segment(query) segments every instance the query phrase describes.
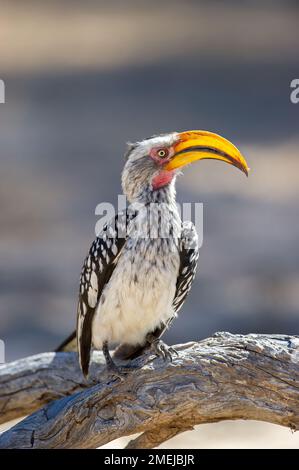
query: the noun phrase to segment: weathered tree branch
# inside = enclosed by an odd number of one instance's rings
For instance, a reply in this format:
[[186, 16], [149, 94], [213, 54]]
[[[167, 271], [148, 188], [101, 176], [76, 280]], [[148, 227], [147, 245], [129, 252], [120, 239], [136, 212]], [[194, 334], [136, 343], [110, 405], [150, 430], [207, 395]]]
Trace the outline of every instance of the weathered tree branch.
[[180, 424], [171, 426], [162, 427], [157, 427], [145, 432], [141, 434], [135, 439], [131, 440], [126, 447], [126, 449], [150, 449], [158, 447], [161, 444], [165, 442], [179, 434], [185, 431], [192, 430], [194, 426], [189, 426], [185, 428]]
[[0, 365], [0, 424], [4, 423], [10, 420], [24, 416], [37, 410], [43, 405], [52, 401], [74, 393], [96, 384], [101, 373], [104, 369], [105, 362], [101, 353], [96, 352], [93, 356], [93, 363], [91, 367], [89, 381], [85, 380], [80, 370], [76, 353], [45, 353], [16, 361], [6, 365]]
[[27, 413], [48, 401], [64, 395], [71, 395], [50, 403], [0, 436], [0, 448], [95, 448], [120, 437], [138, 433], [143, 433], [128, 444], [129, 448], [145, 447], [150, 448], [155, 447], [171, 437], [202, 423], [210, 423], [227, 419], [255, 419], [290, 427], [296, 431], [299, 427], [299, 337], [280, 335], [232, 335], [228, 333], [220, 333], [199, 343], [193, 343], [177, 346], [180, 355], [171, 363], [165, 363], [160, 359], [151, 360], [149, 353], [134, 362], [140, 367], [123, 381], [103, 373], [102, 357], [95, 353], [90, 382], [85, 382], [79, 372], [75, 353], [45, 354], [0, 367], [0, 401], [2, 421]]

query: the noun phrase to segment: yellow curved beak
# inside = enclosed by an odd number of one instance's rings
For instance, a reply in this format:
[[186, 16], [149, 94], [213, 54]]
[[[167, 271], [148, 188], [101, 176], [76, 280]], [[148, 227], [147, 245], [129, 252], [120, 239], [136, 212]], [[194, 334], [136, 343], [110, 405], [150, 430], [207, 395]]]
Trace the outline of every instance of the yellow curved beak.
[[220, 136], [211, 132], [198, 130], [179, 133], [179, 142], [174, 146], [175, 150], [175, 154], [168, 164], [166, 164], [165, 169], [169, 171], [177, 169], [199, 160], [206, 159], [214, 159], [223, 161], [232, 165], [238, 168], [248, 176], [249, 168], [245, 159], [240, 152], [231, 142]]

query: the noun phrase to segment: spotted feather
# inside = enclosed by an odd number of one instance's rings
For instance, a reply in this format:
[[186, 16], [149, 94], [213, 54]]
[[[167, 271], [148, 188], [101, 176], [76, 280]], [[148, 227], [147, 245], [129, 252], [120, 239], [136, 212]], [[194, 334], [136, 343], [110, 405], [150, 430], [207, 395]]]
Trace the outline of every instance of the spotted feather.
[[100, 235], [95, 239], [85, 260], [81, 274], [77, 315], [77, 342], [80, 364], [83, 373], [87, 376], [89, 366], [92, 341], [92, 323], [96, 308], [105, 287], [111, 277], [116, 265], [116, 261], [121, 252], [126, 240], [125, 233], [125, 228], [129, 222], [136, 214], [127, 210], [120, 213], [106, 225]]

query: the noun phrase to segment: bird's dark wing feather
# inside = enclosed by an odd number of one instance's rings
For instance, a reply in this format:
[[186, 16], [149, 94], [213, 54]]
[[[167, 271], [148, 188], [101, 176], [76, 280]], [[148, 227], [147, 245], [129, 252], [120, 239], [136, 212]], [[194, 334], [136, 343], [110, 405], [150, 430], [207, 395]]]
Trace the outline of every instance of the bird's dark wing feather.
[[180, 246], [180, 267], [176, 287], [176, 291], [173, 303], [174, 310], [177, 313], [183, 305], [189, 293], [196, 274], [197, 265], [199, 254], [198, 236], [194, 225], [190, 222], [184, 222], [183, 225]]
[[76, 331], [72, 331], [74, 332], [68, 336], [55, 350], [55, 352], [76, 352], [77, 350]]
[[135, 215], [131, 212], [127, 210], [120, 213], [106, 225], [100, 235], [95, 239], [85, 260], [81, 274], [80, 285], [80, 289], [77, 314], [77, 342], [81, 369], [85, 376], [88, 374], [92, 341], [92, 322], [99, 300], [106, 285], [109, 281], [116, 266], [117, 260], [126, 241], [126, 232], [125, 228], [129, 222]]

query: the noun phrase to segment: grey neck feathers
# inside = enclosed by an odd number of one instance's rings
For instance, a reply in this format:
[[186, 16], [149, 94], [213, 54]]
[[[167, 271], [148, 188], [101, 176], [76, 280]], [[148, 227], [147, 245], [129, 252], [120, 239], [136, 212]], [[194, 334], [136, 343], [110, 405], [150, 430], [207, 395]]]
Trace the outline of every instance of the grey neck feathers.
[[159, 189], [155, 190], [150, 186], [146, 186], [141, 193], [137, 198], [136, 202], [139, 202], [144, 204], [155, 203], [172, 205], [175, 204], [176, 198], [175, 181], [175, 177], [174, 180], [169, 184]]

